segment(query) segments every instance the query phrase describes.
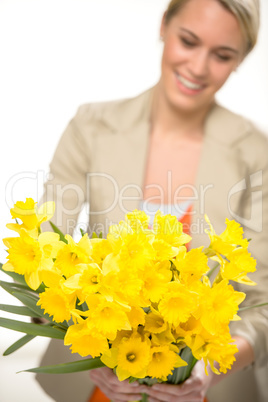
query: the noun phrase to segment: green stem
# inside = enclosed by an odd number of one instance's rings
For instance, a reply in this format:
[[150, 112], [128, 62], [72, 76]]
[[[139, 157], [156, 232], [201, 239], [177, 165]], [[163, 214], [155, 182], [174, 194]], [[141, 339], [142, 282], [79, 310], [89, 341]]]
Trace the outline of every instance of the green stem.
[[258, 304], [251, 306], [243, 307], [239, 308], [238, 312], [239, 312], [255, 308], [264, 306], [268, 305], [268, 303], [261, 303], [263, 304]]
[[173, 374], [168, 377], [168, 383], [175, 384], [179, 384], [183, 382], [188, 378], [190, 377], [192, 370], [195, 365], [197, 361], [197, 359], [193, 356], [190, 347], [186, 347], [181, 351], [180, 355], [182, 359], [186, 361], [189, 365], [180, 367], [174, 369]]
[[142, 395], [142, 400], [141, 398], [140, 402], [148, 402], [148, 395], [144, 393]]
[[214, 272], [220, 265], [220, 263], [216, 263], [216, 265], [210, 269], [208, 273], [206, 275], [209, 279], [211, 276]]

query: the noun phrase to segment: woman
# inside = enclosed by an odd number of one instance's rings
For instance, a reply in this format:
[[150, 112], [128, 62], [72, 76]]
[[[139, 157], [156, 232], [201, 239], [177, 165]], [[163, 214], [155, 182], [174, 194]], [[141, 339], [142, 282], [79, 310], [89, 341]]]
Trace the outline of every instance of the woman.
[[[193, 239], [192, 247], [204, 245], [206, 241], [204, 233], [204, 213], [208, 214], [217, 232], [222, 232], [226, 217], [237, 219], [244, 227], [246, 238], [252, 238], [252, 252], [258, 263], [258, 270], [252, 277], [258, 284], [257, 288], [238, 286], [239, 290], [247, 291], [247, 305], [265, 302], [268, 276], [267, 265], [268, 204], [267, 141], [249, 122], [217, 105], [214, 96], [255, 45], [259, 26], [258, 2], [254, 0], [172, 0], [162, 20], [161, 35], [164, 44], [161, 78], [155, 87], [134, 99], [104, 104], [82, 106], [64, 133], [51, 164], [54, 179], [47, 183], [44, 199], [56, 199], [57, 211], [54, 219], [64, 232], [72, 232], [83, 201], [90, 201], [90, 230], [106, 232], [109, 225], [122, 219], [126, 212], [135, 208], [143, 207], [146, 212], [153, 214], [159, 208], [168, 213], [174, 211], [179, 216], [186, 216]], [[242, 321], [232, 323], [231, 331], [239, 350], [233, 367], [226, 375], [204, 374], [202, 362], [198, 362], [190, 378], [181, 386], [158, 384], [150, 388], [118, 381], [115, 375], [107, 367], [90, 372], [91, 380], [113, 401], [138, 400], [141, 392], [149, 393], [151, 402], [166, 401], [202, 401], [207, 393], [210, 401], [221, 401], [221, 383], [224, 389], [223, 400], [234, 401], [262, 401], [258, 386], [258, 378], [252, 376], [267, 366], [267, 310], [245, 311]], [[82, 392], [80, 383], [75, 392]]]

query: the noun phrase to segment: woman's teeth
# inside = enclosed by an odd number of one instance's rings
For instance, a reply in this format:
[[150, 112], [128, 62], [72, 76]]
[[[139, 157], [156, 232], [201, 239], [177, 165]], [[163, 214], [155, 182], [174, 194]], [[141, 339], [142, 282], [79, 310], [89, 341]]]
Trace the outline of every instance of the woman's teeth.
[[194, 90], [199, 90], [203, 88], [203, 85], [200, 85], [189, 81], [185, 78], [178, 74], [176, 74], [176, 75], [178, 79], [186, 88]]

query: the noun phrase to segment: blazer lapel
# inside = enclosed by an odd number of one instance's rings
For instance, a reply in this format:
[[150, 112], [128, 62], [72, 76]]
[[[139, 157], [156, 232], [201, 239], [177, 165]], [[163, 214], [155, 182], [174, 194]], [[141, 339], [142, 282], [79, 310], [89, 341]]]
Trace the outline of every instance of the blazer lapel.
[[[91, 184], [92, 194], [98, 194], [98, 200], [93, 195], [91, 204], [93, 212], [95, 210], [100, 212], [94, 218], [94, 212], [91, 216], [91, 223], [97, 225], [100, 220], [106, 229], [110, 224], [121, 221], [127, 212], [139, 208], [140, 202], [143, 198], [143, 182], [145, 173], [150, 130], [150, 114], [151, 108], [152, 88], [136, 98], [116, 103], [110, 104], [103, 112], [101, 120], [103, 127], [102, 135], [96, 136], [95, 141], [96, 156], [93, 157], [93, 172], [101, 172], [102, 177], [96, 176], [96, 180], [93, 179]], [[108, 232], [104, 228], [103, 232]]]
[[245, 166], [240, 162], [239, 143], [248, 133], [248, 126], [246, 121], [235, 114], [215, 104], [208, 115], [205, 125], [205, 132], [202, 152], [196, 182], [196, 188], [198, 196], [194, 203], [192, 221], [192, 231], [193, 239], [191, 243], [192, 247], [209, 244], [209, 240], [205, 230], [208, 226], [203, 215], [207, 214], [216, 232], [220, 234], [225, 229], [225, 218], [232, 219], [233, 213], [237, 213], [241, 205], [241, 199], [242, 195], [241, 191], [236, 193], [236, 188], [246, 176]]

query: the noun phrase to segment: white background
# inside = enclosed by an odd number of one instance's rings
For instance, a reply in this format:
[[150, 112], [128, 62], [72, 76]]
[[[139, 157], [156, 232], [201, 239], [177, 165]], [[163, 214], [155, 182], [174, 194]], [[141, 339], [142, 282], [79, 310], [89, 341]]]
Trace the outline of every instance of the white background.
[[[1, 239], [12, 234], [4, 226], [10, 221], [9, 209], [15, 201], [31, 197], [37, 200], [41, 197], [43, 185], [54, 150], [63, 130], [81, 103], [133, 96], [156, 83], [159, 76], [162, 45], [159, 39], [159, 29], [161, 18], [168, 0], [0, 0], [0, 108], [1, 168], [0, 227]], [[230, 79], [218, 96], [218, 100], [225, 106], [253, 120], [264, 132], [268, 135], [268, 24], [268, 0], [261, 0], [262, 10], [262, 23], [259, 41], [256, 48]], [[14, 374], [20, 370], [36, 366], [48, 340], [38, 339], [9, 357], [0, 357], [0, 402], [47, 402], [52, 400], [45, 396], [35, 383], [31, 373]], [[0, 328], [0, 354], [22, 335]], [[0, 290], [0, 303], [13, 304], [12, 298]], [[0, 246], [0, 261], [5, 262], [4, 246]], [[6, 281], [6, 276], [1, 273], [0, 278]]]

